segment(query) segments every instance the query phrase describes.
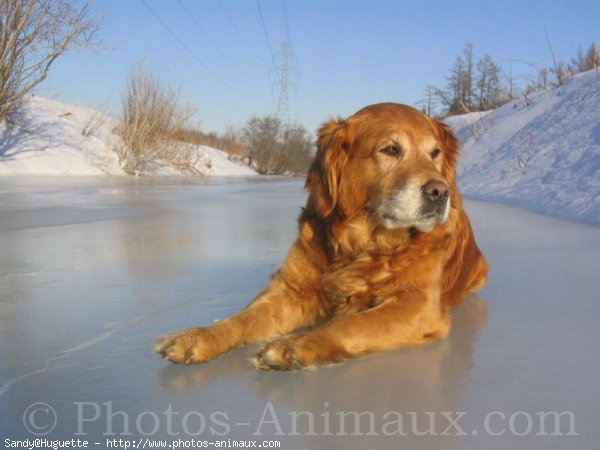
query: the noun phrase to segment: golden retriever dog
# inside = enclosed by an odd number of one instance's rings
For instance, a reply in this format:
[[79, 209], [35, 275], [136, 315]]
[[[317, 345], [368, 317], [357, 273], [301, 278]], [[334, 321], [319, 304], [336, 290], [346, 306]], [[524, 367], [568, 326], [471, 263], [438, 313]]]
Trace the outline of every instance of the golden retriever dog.
[[365, 107], [347, 119], [332, 120], [320, 129], [317, 152], [307, 177], [308, 201], [299, 218], [299, 235], [283, 264], [264, 291], [242, 312], [206, 328], [193, 328], [166, 336], [156, 344], [155, 350], [169, 361], [188, 364], [206, 362], [237, 347], [259, 342], [265, 343], [255, 359], [256, 368], [282, 370], [308, 368], [339, 362], [346, 359], [444, 338], [450, 332], [450, 311], [467, 293], [475, 291], [487, 282], [488, 265], [475, 242], [456, 182], [456, 161], [460, 148], [449, 127], [405, 105], [384, 103]]

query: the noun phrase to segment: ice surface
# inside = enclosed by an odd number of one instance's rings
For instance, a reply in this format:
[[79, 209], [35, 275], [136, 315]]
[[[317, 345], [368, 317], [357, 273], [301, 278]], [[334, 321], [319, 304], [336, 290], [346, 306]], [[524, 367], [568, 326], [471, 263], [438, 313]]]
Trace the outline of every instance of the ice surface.
[[[238, 311], [264, 286], [285, 255], [296, 234], [296, 218], [305, 199], [301, 181], [280, 180], [202, 184], [165, 179], [0, 179], [0, 438], [88, 439], [96, 449], [106, 447], [106, 438], [143, 439], [258, 440], [280, 440], [284, 449], [449, 449], [597, 449], [597, 424], [600, 318], [600, 229], [488, 203], [467, 202], [477, 237], [491, 264], [490, 284], [476, 297], [471, 297], [455, 311], [453, 331], [445, 341], [374, 356], [315, 371], [285, 373], [256, 371], [247, 361], [257, 347], [237, 350], [207, 365], [188, 367], [168, 364], [152, 353], [152, 342], [163, 333], [194, 325], [205, 325]], [[556, 431], [551, 416], [541, 430], [537, 413], [567, 412]], [[402, 417], [404, 435], [388, 435], [398, 431], [397, 418]], [[44, 434], [55, 417], [57, 423], [49, 434]], [[461, 428], [451, 427], [447, 417], [457, 421]], [[357, 426], [351, 413], [362, 413]], [[429, 431], [431, 416], [436, 424]]]

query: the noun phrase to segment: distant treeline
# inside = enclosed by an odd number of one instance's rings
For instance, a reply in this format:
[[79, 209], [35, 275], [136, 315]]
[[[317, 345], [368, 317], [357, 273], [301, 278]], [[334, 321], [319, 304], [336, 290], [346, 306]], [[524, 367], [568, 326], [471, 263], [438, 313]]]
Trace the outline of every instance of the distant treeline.
[[476, 60], [473, 43], [467, 43], [464, 48], [461, 55], [457, 57], [446, 78], [447, 82], [444, 88], [430, 85], [425, 88], [424, 94], [418, 105], [426, 114], [438, 117], [443, 117], [475, 111], [485, 111], [496, 108], [520, 96], [562, 85], [570, 76], [600, 67], [600, 50], [596, 44], [591, 44], [586, 52], [580, 47], [576, 55], [572, 58], [570, 63], [563, 63], [550, 46], [554, 65], [550, 67], [537, 67], [535, 75], [531, 77], [523, 89], [519, 89], [519, 83], [513, 78], [511, 69], [507, 73], [487, 54]]

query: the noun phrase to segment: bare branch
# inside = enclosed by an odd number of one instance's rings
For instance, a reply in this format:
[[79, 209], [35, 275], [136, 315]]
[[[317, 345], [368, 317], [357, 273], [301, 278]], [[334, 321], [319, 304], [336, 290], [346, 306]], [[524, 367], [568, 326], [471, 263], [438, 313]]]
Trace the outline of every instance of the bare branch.
[[544, 19], [543, 23], [544, 27], [544, 31], [548, 46], [553, 60], [554, 70], [557, 80], [558, 86], [562, 86], [566, 80], [567, 76], [565, 73], [564, 65], [559, 59], [556, 54], [551, 43], [549, 35], [547, 29], [546, 24]]
[[1, 0], [0, 5], [0, 121], [6, 118], [20, 100], [46, 79], [54, 62], [65, 53], [76, 48], [89, 48], [95, 46], [102, 21], [92, 10], [90, 0], [79, 1], [71, 0]]

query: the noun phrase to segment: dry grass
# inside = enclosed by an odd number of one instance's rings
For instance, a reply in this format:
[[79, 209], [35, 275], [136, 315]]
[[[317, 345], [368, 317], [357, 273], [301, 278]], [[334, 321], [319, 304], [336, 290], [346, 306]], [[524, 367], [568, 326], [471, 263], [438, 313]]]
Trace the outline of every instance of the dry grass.
[[248, 156], [247, 150], [241, 141], [240, 133], [233, 129], [228, 129], [226, 133], [222, 135], [213, 132], [206, 133], [191, 127], [177, 129], [171, 136], [178, 141], [189, 143], [195, 145], [202, 145], [212, 147], [227, 152], [228, 154], [242, 158]]

